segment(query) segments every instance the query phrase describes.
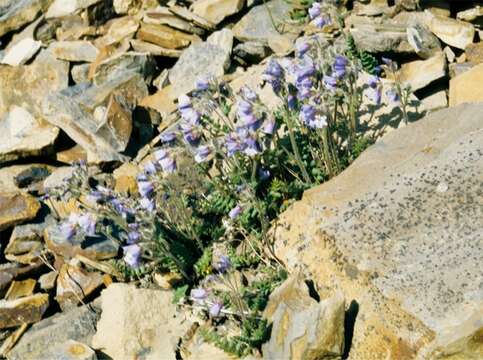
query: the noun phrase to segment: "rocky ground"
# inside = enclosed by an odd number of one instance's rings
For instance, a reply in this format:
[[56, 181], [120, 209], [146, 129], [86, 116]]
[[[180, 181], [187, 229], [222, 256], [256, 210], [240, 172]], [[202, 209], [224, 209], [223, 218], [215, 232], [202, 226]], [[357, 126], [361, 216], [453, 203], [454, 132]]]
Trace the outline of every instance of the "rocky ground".
[[[195, 90], [197, 80], [207, 75], [224, 80], [236, 91], [249, 84], [269, 108], [279, 106], [279, 100], [261, 77], [269, 59], [292, 55], [298, 41], [315, 38], [330, 48], [343, 41], [342, 29], [351, 34], [358, 49], [380, 59], [388, 56], [400, 65], [392, 78], [383, 79], [385, 88], [396, 81], [410, 85], [412, 92], [408, 107], [410, 126], [403, 124], [397, 105], [387, 102], [372, 116], [366, 113], [357, 114], [376, 143], [340, 175], [308, 192], [281, 217], [281, 226], [274, 230], [276, 255], [284, 262], [292, 276], [272, 294], [264, 315], [273, 323], [271, 339], [261, 347], [264, 359], [317, 359], [321, 358], [380, 359], [483, 359], [482, 189], [483, 61], [483, 8], [478, 1], [398, 0], [339, 1], [343, 21], [319, 28], [296, 16], [305, 7], [279, 0], [264, 3], [253, 0], [199, 0], [187, 2], [144, 0], [5, 0], [0, 1], [0, 293], [0, 355], [12, 359], [133, 359], [227, 359], [229, 355], [200, 339], [193, 316], [175, 308], [170, 274], [156, 274], [148, 289], [126, 284], [110, 260], [119, 257], [119, 245], [107, 237], [95, 242], [70, 243], [56, 231], [56, 224], [78, 208], [77, 202], [59, 202], [44, 195], [73, 173], [73, 163], [87, 162], [92, 176], [126, 194], [137, 194], [136, 177], [160, 134], [175, 122], [177, 97]], [[307, 278], [313, 279], [318, 295], [303, 282]]]

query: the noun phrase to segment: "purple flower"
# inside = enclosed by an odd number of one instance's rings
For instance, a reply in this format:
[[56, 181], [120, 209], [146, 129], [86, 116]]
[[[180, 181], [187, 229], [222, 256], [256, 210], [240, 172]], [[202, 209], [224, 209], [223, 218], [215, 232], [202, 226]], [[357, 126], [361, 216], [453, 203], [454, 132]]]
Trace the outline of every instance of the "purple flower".
[[130, 211], [129, 210], [119, 199], [114, 198], [110, 200], [110, 202], [116, 212], [117, 212], [123, 217], [127, 217], [127, 215]]
[[307, 125], [315, 121], [315, 113], [316, 113], [315, 109], [312, 105], [306, 104], [304, 104], [301, 109], [300, 113], [300, 117], [301, 121]]
[[314, 25], [318, 28], [322, 28], [329, 23], [329, 22], [328, 18], [323, 16], [319, 16], [313, 20]]
[[327, 76], [327, 75], [323, 77], [323, 83], [326, 88], [331, 91], [335, 91], [337, 87], [337, 80], [335, 77], [329, 76]]
[[200, 146], [196, 149], [195, 156], [194, 158], [197, 163], [201, 163], [207, 161], [210, 154], [211, 154], [211, 150], [209, 146], [203, 145], [204, 146]]
[[[154, 153], [154, 157], [158, 162], [163, 159], [167, 157], [168, 154], [166, 150], [162, 149], [155, 151]], [[139, 179], [139, 177], [138, 176], [138, 180], [141, 180], [143, 179]], [[147, 177], [146, 179], [143, 180], [147, 180]]]
[[244, 148], [243, 152], [247, 155], [251, 157], [252, 157], [260, 153], [261, 153], [261, 148], [257, 140], [252, 137], [247, 137], [249, 138], [244, 139], [245, 148]]
[[169, 143], [175, 140], [176, 139], [176, 135], [175, 133], [171, 131], [169, 131], [162, 133], [160, 136], [160, 140], [164, 143]]
[[296, 55], [299, 57], [303, 57], [306, 53], [306, 52], [310, 50], [311, 46], [308, 42], [304, 41], [301, 41], [295, 44], [297, 45], [295, 46], [296, 50]]
[[128, 233], [128, 238], [127, 243], [129, 244], [133, 244], [138, 242], [141, 236], [142, 235], [138, 232], [140, 231], [132, 231]]
[[85, 214], [80, 216], [79, 217], [77, 221], [77, 222], [81, 229], [87, 234], [91, 236], [95, 235], [96, 229], [96, 219], [90, 214]]
[[254, 111], [253, 110], [252, 104], [244, 100], [240, 100], [237, 105], [237, 111], [239, 115], [244, 114], [250, 114]]
[[155, 205], [154, 200], [150, 199], [146, 197], [142, 197], [139, 203], [142, 208], [150, 212], [153, 212], [155, 209]]
[[186, 109], [181, 111], [181, 116], [183, 119], [191, 124], [195, 125], [199, 124], [200, 116], [200, 114], [195, 110], [191, 108]]
[[382, 96], [382, 90], [379, 88], [371, 88], [370, 90], [369, 88], [369, 93], [368, 95], [370, 100], [376, 104], [376, 105], [380, 105], [381, 104]]
[[148, 161], [144, 167], [144, 170], [146, 174], [152, 175], [156, 173], [157, 171], [157, 169], [154, 163], [150, 161], [149, 162]]
[[133, 268], [137, 268], [140, 266], [141, 252], [141, 248], [138, 244], [134, 244], [132, 245], [124, 246], [123, 249], [124, 254], [123, 259], [129, 266]]
[[314, 75], [316, 71], [316, 69], [313, 63], [311, 62], [306, 62], [305, 64], [298, 66], [296, 71], [295, 74], [297, 83], [302, 81]]
[[201, 288], [196, 288], [191, 290], [191, 296], [194, 301], [202, 303], [207, 298], [208, 294], [208, 293], [205, 289]]
[[372, 88], [376, 88], [378, 86], [379, 82], [379, 78], [376, 76], [370, 76], [367, 82], [368, 85]]
[[144, 197], [151, 195], [154, 190], [154, 188], [153, 184], [149, 181], [139, 181], [139, 179], [137, 183], [138, 187], [138, 190], [141, 196]]
[[184, 140], [190, 144], [192, 146], [197, 146], [201, 138], [201, 136], [197, 129], [193, 128], [195, 127], [189, 126], [191, 127], [185, 127], [182, 131]]
[[186, 95], [182, 95], [178, 97], [178, 109], [181, 110], [191, 108], [192, 104], [191, 103], [191, 99]]
[[244, 149], [239, 141], [239, 140], [238, 136], [234, 133], [230, 134], [228, 134], [225, 139], [225, 144], [224, 144], [227, 151], [227, 155], [230, 157], [234, 155], [238, 152]]
[[218, 260], [214, 265], [215, 270], [216, 270], [221, 273], [223, 273], [227, 271], [231, 266], [231, 262], [228, 256], [224, 255], [221, 255]]
[[223, 307], [223, 304], [220, 302], [215, 302], [210, 306], [209, 311], [210, 316], [214, 317], [218, 317], [220, 314]]
[[254, 114], [241, 114], [239, 115], [241, 122], [242, 120], [243, 125], [249, 128], [254, 131], [258, 129], [259, 128], [261, 123]]
[[308, 10], [309, 16], [311, 20], [312, 20], [317, 17], [320, 16], [321, 12], [321, 7], [320, 3], [316, 2], [314, 2], [310, 8]]
[[199, 91], [204, 91], [209, 89], [209, 81], [206, 79], [205, 78], [201, 78], [196, 81], [196, 89]]
[[228, 214], [231, 219], [236, 219], [243, 211], [243, 207], [240, 205], [236, 205], [235, 207], [230, 210], [229, 214]]
[[171, 173], [175, 172], [177, 168], [176, 163], [176, 162], [173, 158], [169, 157], [167, 157], [159, 161], [163, 171], [167, 173]]
[[251, 101], [253, 102], [257, 100], [258, 98], [257, 94], [251, 89], [247, 86], [243, 86], [241, 90], [242, 91], [242, 95], [246, 100]]
[[71, 221], [65, 221], [67, 222], [63, 222], [60, 226], [60, 231], [63, 237], [68, 240], [70, 241], [75, 236], [76, 232], [76, 225], [70, 222]]
[[386, 95], [391, 102], [395, 103], [399, 103], [400, 101], [399, 96], [396, 90], [395, 89], [391, 89], [387, 91], [386, 90]]
[[317, 129], [321, 129], [327, 126], [327, 117], [324, 115], [316, 115], [314, 120], [310, 123], [308, 125], [309, 127]]
[[337, 78], [339, 79], [345, 76], [346, 70], [346, 68], [348, 64], [348, 59], [344, 56], [340, 55], [336, 55], [335, 60], [333, 66], [334, 73]]
[[262, 77], [265, 80], [271, 84], [272, 88], [275, 93], [279, 93], [281, 89], [282, 82], [281, 82], [283, 75], [283, 70], [279, 63], [277, 62], [273, 59], [271, 59]]
[[262, 127], [262, 132], [266, 134], [271, 135], [273, 134], [275, 130], [276, 122], [273, 120], [269, 120], [265, 121]]

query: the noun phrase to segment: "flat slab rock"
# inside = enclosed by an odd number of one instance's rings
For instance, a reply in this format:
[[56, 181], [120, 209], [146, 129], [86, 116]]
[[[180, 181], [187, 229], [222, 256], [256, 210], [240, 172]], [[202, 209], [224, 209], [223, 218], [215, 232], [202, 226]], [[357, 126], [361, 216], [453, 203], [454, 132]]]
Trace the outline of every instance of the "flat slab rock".
[[34, 218], [40, 209], [40, 204], [33, 196], [22, 193], [0, 193], [0, 231], [12, 226]]
[[344, 291], [347, 301], [356, 301], [359, 308], [350, 355], [353, 359], [394, 359], [435, 358], [450, 353], [465, 358], [478, 358], [483, 352], [481, 333], [483, 326], [483, 248], [482, 239], [483, 219], [481, 215], [483, 168], [482, 144], [483, 140], [483, 104], [466, 104], [436, 112], [417, 122], [387, 135], [365, 152], [345, 171], [334, 179], [305, 193], [303, 198], [283, 214], [276, 234], [276, 254], [292, 269], [301, 267], [320, 284]]

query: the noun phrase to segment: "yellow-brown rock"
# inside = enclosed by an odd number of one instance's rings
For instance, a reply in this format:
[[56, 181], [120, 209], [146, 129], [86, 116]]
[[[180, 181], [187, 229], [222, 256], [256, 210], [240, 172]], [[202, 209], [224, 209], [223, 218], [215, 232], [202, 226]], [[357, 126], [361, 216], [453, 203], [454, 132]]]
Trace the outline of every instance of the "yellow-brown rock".
[[13, 300], [18, 299], [24, 297], [33, 295], [34, 289], [36, 285], [36, 281], [32, 279], [28, 279], [21, 281], [13, 281], [10, 287], [5, 296], [5, 300]]
[[475, 29], [473, 25], [469, 23], [453, 19], [448, 17], [431, 14], [430, 12], [426, 12], [426, 20], [425, 18], [426, 25], [435, 35], [445, 43], [449, 45], [460, 49], [464, 49], [474, 41]]
[[466, 47], [465, 52], [467, 61], [472, 63], [474, 64], [478, 64], [483, 63], [483, 43], [481, 40], [480, 42], [471, 44]]
[[23, 193], [0, 193], [0, 231], [1, 231], [7, 228], [23, 222], [35, 218], [40, 208], [40, 204], [33, 196]]
[[169, 49], [176, 49], [183, 48], [189, 46], [193, 42], [199, 42], [200, 40], [197, 36], [188, 34], [180, 31], [176, 30], [164, 25], [150, 24], [142, 23], [140, 28], [137, 34], [137, 38], [160, 46]]
[[30, 296], [21, 298], [14, 300], [0, 300], [0, 329], [12, 327], [24, 324], [25, 323], [30, 324], [39, 321], [42, 317], [49, 305], [49, 298], [48, 294], [37, 294]]
[[198, 0], [193, 3], [192, 8], [193, 13], [209, 21], [214, 24], [218, 24], [224, 19], [228, 16], [232, 15], [236, 13], [242, 9], [245, 3], [245, 0]]
[[455, 77], [450, 80], [449, 97], [449, 106], [455, 106], [462, 103], [468, 103], [483, 102], [483, 64], [480, 64]]
[[126, 163], [114, 170], [113, 174], [115, 181], [115, 191], [124, 193], [133, 194], [137, 193], [138, 189], [137, 185], [136, 176], [141, 172], [138, 166], [132, 163]]

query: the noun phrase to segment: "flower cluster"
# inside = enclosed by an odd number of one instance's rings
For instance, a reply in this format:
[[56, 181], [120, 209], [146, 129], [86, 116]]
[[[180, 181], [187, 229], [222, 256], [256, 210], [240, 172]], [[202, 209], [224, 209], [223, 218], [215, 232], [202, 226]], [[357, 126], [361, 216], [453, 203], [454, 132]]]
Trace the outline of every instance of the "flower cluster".
[[91, 214], [86, 213], [86, 214], [71, 213], [67, 221], [63, 222], [60, 227], [61, 234], [68, 240], [72, 240], [79, 231], [84, 233], [85, 235], [92, 236], [96, 235], [96, 218]]
[[314, 2], [308, 10], [309, 17], [310, 19], [312, 24], [319, 28], [323, 28], [326, 25], [330, 24], [331, 21], [329, 16], [328, 15], [323, 13], [323, 11], [322, 6], [320, 2]]

